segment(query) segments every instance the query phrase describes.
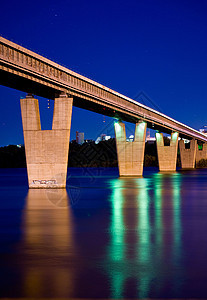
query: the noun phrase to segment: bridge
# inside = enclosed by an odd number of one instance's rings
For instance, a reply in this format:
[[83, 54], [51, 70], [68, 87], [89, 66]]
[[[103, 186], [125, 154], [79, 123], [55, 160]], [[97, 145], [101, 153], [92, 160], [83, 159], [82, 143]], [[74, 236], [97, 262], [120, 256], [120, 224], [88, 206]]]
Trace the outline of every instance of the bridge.
[[[9, 87], [26, 92], [28, 95], [25, 99], [21, 99], [21, 107], [29, 185], [31, 187], [64, 187], [66, 183], [67, 163], [71, 121], [72, 105], [116, 118], [115, 131], [120, 176], [142, 176], [146, 127], [157, 130], [156, 137], [160, 171], [175, 171], [178, 145], [178, 138], [182, 138], [179, 142], [182, 168], [195, 168], [195, 160], [207, 157], [207, 136], [200, 132], [136, 101], [66, 68], [0, 36], [0, 84]], [[55, 100], [52, 130], [41, 130], [38, 100], [34, 98], [32, 94]], [[125, 126], [122, 120], [136, 124], [134, 142], [126, 142]], [[162, 133], [171, 134], [171, 142], [169, 147], [165, 146]], [[185, 149], [183, 138], [190, 140], [190, 149]], [[198, 150], [197, 142], [204, 144], [202, 149]]]

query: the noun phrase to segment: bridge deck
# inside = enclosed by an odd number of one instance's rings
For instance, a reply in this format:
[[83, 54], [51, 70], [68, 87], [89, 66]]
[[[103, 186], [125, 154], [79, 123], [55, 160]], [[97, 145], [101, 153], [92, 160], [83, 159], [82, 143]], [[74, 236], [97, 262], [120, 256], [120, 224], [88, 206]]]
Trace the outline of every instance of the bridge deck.
[[166, 133], [170, 133], [175, 131], [179, 132], [180, 137], [190, 139], [194, 138], [201, 142], [207, 142], [207, 136], [194, 129], [171, 118], [159, 112], [133, 100], [96, 82], [74, 72], [37, 54], [6, 39], [0, 36], [0, 84], [30, 93], [52, 99], [62, 93], [71, 94], [74, 98], [74, 105], [86, 109], [134, 123], [140, 120], [147, 122], [148, 127], [159, 130]]

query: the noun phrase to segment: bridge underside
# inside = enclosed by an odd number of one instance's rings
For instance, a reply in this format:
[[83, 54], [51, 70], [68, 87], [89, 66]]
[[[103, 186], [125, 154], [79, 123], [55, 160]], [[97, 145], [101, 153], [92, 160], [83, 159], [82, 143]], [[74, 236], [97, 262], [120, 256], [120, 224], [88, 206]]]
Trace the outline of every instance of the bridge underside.
[[[92, 97], [88, 100], [78, 96], [74, 95], [74, 91], [67, 89], [59, 88], [54, 88], [48, 85], [40, 83], [33, 80], [35, 79], [26, 78], [16, 74], [2, 70], [0, 70], [0, 85], [8, 87], [28, 93], [32, 94], [49, 99], [53, 100], [59, 97], [62, 93], [66, 93], [69, 96], [73, 96], [73, 106], [77, 107], [98, 113], [104, 115], [115, 118], [119, 120], [128, 122], [136, 124], [139, 120], [143, 120], [143, 119], [136, 116], [132, 114], [126, 114], [123, 110], [112, 107], [106, 104], [103, 108], [103, 102], [97, 100]], [[171, 134], [172, 130], [150, 121], [144, 120], [146, 122], [148, 128], [169, 134]], [[191, 140], [191, 137], [180, 133], [179, 137]]]

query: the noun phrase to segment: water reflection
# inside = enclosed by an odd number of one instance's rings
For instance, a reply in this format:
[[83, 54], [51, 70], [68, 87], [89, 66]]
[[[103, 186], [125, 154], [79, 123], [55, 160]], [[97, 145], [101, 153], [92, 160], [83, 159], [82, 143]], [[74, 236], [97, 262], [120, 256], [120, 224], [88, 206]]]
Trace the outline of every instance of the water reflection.
[[[176, 250], [179, 249], [180, 249], [181, 243], [181, 236], [182, 232], [181, 221], [181, 182], [182, 178], [181, 174], [177, 173], [172, 176], [172, 180], [173, 200], [173, 231], [175, 232], [174, 237], [174, 245]], [[173, 253], [176, 257], [176, 251], [173, 251]]]
[[37, 189], [30, 189], [26, 199], [26, 206], [23, 221], [24, 234], [23, 238], [25, 259], [24, 265], [22, 266], [24, 271], [23, 282], [24, 287], [22, 293], [27, 297], [37, 297], [38, 295], [47, 296], [53, 296], [53, 293], [60, 295], [73, 295], [74, 282], [76, 274], [75, 267], [69, 269], [65, 268], [69, 259], [74, 261], [76, 253], [73, 235], [73, 218], [69, 204], [70, 202], [67, 191], [63, 189]]
[[[122, 298], [127, 294], [128, 297], [136, 295], [137, 298], [145, 298], [154, 293], [155, 295], [166, 288], [165, 277], [167, 272], [173, 272], [178, 267], [180, 256], [181, 242], [181, 216], [180, 212], [181, 206], [181, 198], [180, 194], [181, 182], [181, 178], [180, 174], [165, 175], [158, 173], [149, 178], [145, 178], [115, 179], [110, 182], [113, 188], [110, 200], [112, 205], [110, 240], [107, 257], [107, 269], [111, 284], [111, 298]], [[178, 290], [180, 285], [176, 280], [172, 289]], [[172, 260], [169, 254], [172, 253]], [[161, 277], [164, 280], [157, 280]], [[165, 188], [169, 185], [169, 189]], [[163, 268], [163, 263], [166, 264]]]
[[[138, 204], [137, 208], [138, 220], [138, 228], [139, 238], [137, 244], [137, 257], [138, 265], [143, 269], [142, 274], [138, 273], [139, 279], [138, 280], [137, 287], [138, 297], [142, 298], [146, 297], [149, 289], [150, 282], [153, 276], [153, 268], [151, 264], [150, 266], [151, 260], [152, 250], [151, 235], [150, 212], [150, 201], [148, 193], [148, 181], [143, 178], [142, 177], [140, 181], [138, 178], [137, 182], [138, 191], [137, 200]], [[144, 267], [149, 264], [148, 268]]]
[[93, 182], [86, 176], [78, 177], [79, 185], [74, 181], [72, 192], [68, 194], [66, 190], [30, 190], [25, 200], [26, 187], [0, 188], [0, 195], [1, 218], [0, 235], [1, 256], [0, 265], [0, 298], [89, 298], [115, 299], [128, 298], [205, 298], [206, 292], [206, 269], [207, 237], [206, 233], [207, 223], [207, 189], [206, 185], [207, 171], [194, 171], [196, 172], [175, 173], [170, 175], [150, 172], [143, 178], [116, 178], [109, 173], [109, 176], [96, 177]]
[[172, 257], [173, 263], [177, 271], [176, 273], [177, 279], [173, 284], [172, 286], [175, 292], [179, 292], [179, 291], [182, 287], [182, 285], [184, 277], [184, 273], [182, 268], [179, 267], [182, 265], [181, 259], [182, 259], [182, 234], [181, 213], [181, 191], [182, 175], [178, 173], [172, 176], [172, 187], [173, 195], [172, 199], [173, 207], [173, 229], [174, 235], [173, 233], [172, 253]]
[[109, 253], [110, 261], [113, 263], [110, 274], [110, 278], [112, 291], [112, 298], [123, 298], [123, 289], [124, 283], [126, 279], [126, 276], [122, 267], [119, 263], [123, 261], [125, 257], [125, 233], [124, 220], [123, 207], [124, 197], [122, 187], [124, 181], [120, 179], [118, 180], [114, 180], [115, 185], [113, 190], [111, 199], [112, 203], [112, 214], [110, 230], [111, 234], [111, 242], [109, 246]]

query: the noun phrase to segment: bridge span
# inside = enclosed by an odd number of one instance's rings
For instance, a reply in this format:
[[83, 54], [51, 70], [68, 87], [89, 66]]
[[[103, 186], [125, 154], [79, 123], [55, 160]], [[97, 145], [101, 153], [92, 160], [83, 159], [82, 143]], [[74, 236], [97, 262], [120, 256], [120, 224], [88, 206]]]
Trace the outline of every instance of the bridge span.
[[[136, 101], [60, 65], [0, 36], [0, 84], [29, 93], [55, 100], [55, 104], [52, 130], [41, 130], [38, 101], [31, 96], [21, 100], [21, 106], [29, 184], [30, 187], [64, 187], [65, 183], [69, 140], [72, 109], [72, 105], [113, 117], [119, 120], [115, 127], [115, 132], [120, 176], [133, 176], [142, 175], [143, 165], [146, 128], [152, 128], [160, 132], [172, 134], [170, 147], [164, 146], [162, 133], [156, 133], [159, 166], [161, 171], [175, 171], [178, 145], [178, 137], [191, 140], [190, 149], [185, 149], [183, 139], [180, 143], [181, 162], [184, 168], [194, 168], [196, 159], [206, 158], [207, 136], [200, 132]], [[127, 121], [136, 124], [135, 139], [133, 143], [126, 143], [125, 125], [120, 121]], [[197, 141], [203, 144], [203, 150], [198, 150]]]

